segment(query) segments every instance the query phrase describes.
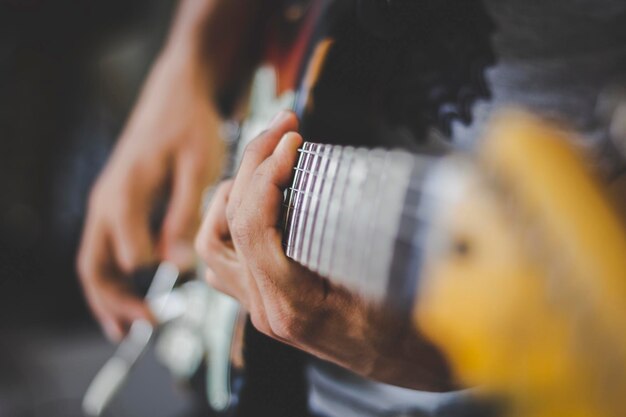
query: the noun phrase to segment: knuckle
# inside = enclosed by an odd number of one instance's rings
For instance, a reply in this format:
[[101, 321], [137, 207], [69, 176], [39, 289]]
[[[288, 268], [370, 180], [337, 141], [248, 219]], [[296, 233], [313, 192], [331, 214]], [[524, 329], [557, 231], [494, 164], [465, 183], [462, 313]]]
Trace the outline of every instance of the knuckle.
[[207, 266], [212, 268], [216, 266], [217, 262], [217, 250], [216, 245], [210, 244], [205, 246], [202, 250], [198, 252], [203, 260]]
[[274, 337], [275, 335], [272, 330], [268, 323], [261, 318], [260, 314], [251, 311], [250, 315], [250, 319], [253, 326], [260, 332], [266, 335]]
[[252, 183], [256, 186], [261, 186], [265, 183], [267, 183], [271, 173], [270, 166], [267, 164], [261, 164], [254, 172], [252, 176]]
[[202, 187], [208, 183], [213, 175], [212, 174], [212, 165], [207, 164], [204, 158], [204, 154], [200, 153], [196, 153], [190, 157], [189, 166], [190, 178], [194, 185], [198, 187]]
[[276, 313], [268, 318], [273, 333], [279, 337], [288, 340], [297, 341], [301, 339], [306, 328], [306, 317], [298, 313], [292, 304], [285, 302], [278, 308]]
[[232, 224], [234, 223], [237, 216], [237, 211], [238, 205], [234, 198], [230, 198], [226, 206], [225, 212], [227, 221], [229, 225], [232, 229]]
[[208, 240], [205, 236], [206, 232], [201, 232], [197, 234], [194, 240], [194, 248], [199, 255], [206, 261], [207, 254], [207, 250], [209, 245]]
[[244, 217], [240, 216], [236, 216], [233, 221], [230, 227], [231, 229], [231, 234], [233, 241], [240, 245], [247, 245], [251, 242], [252, 236], [250, 225], [250, 222]]
[[165, 241], [186, 240], [192, 233], [195, 229], [197, 224], [197, 220], [193, 213], [194, 213], [193, 209], [187, 209], [187, 211], [178, 211], [176, 216], [170, 215], [163, 223], [161, 233]]
[[205, 225], [201, 231], [197, 234], [194, 243], [194, 247], [197, 253], [201, 256], [203, 260], [207, 261], [213, 258], [213, 255], [220, 247], [218, 239], [212, 235], [213, 230], [208, 228], [212, 225]]
[[222, 284], [220, 280], [218, 278], [216, 273], [208, 267], [204, 275], [205, 281], [207, 284], [216, 289], [219, 291], [223, 291]]
[[262, 144], [261, 140], [264, 136], [267, 130], [265, 130], [262, 132], [245, 147], [243, 158], [245, 159], [256, 156], [261, 152]]
[[301, 320], [296, 320], [294, 313], [290, 310], [284, 312], [274, 320], [271, 320], [270, 323], [273, 333], [277, 335], [277, 336], [286, 340], [297, 341], [301, 339], [303, 326]]
[[128, 248], [124, 250], [118, 262], [121, 269], [126, 273], [131, 273], [137, 269], [141, 264], [142, 259], [140, 254], [138, 250], [134, 248]]
[[133, 201], [129, 198], [123, 196], [119, 198], [116, 198], [112, 206], [112, 212], [117, 214], [117, 216], [121, 216], [119, 220], [128, 221], [133, 213]]

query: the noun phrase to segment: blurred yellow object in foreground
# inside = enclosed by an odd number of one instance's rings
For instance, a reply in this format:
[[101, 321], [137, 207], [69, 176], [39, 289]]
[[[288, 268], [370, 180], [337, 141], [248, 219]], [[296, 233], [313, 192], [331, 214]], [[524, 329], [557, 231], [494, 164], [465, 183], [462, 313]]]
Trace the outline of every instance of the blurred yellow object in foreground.
[[419, 326], [448, 356], [461, 382], [507, 399], [510, 415], [528, 417], [613, 417], [626, 415], [626, 236], [624, 226], [601, 184], [566, 138], [567, 134], [521, 112], [510, 112], [497, 117], [480, 147], [471, 175], [464, 176], [465, 187], [456, 197], [451, 209], [438, 214], [438, 237], [428, 250], [415, 316]]

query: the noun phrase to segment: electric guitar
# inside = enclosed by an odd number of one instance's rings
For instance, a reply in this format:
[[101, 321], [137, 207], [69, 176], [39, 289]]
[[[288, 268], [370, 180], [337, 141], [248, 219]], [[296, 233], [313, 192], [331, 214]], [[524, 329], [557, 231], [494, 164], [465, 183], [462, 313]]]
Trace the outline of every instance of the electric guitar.
[[[526, 416], [569, 415], [617, 416], [623, 404], [620, 394], [625, 380], [623, 326], [624, 289], [618, 277], [626, 270], [623, 229], [592, 176], [559, 135], [522, 115], [501, 121], [475, 154], [442, 159], [416, 154], [424, 131], [413, 121], [427, 112], [404, 112], [399, 120], [386, 107], [397, 109], [389, 73], [380, 69], [398, 61], [410, 45], [398, 45], [395, 32], [406, 28], [377, 22], [366, 9], [364, 20], [374, 19], [375, 36], [359, 27], [347, 3], [330, 5], [322, 2], [307, 40], [299, 48], [302, 63], [296, 86], [281, 89], [280, 64], [259, 69], [250, 98], [252, 112], [242, 127], [240, 149], [280, 108], [294, 108], [302, 120], [302, 135], [327, 143], [304, 145], [285, 203], [284, 240], [286, 254], [294, 260], [366, 298], [405, 312], [415, 311], [415, 322], [447, 355], [463, 384], [483, 387], [486, 394], [504, 396], [513, 411]], [[232, 367], [233, 340], [237, 340], [238, 306], [234, 301], [195, 281], [175, 290], [182, 304], [195, 307], [162, 314], [166, 322], [156, 349], [177, 377], [188, 378], [205, 362], [206, 395], [214, 410], [236, 415], [246, 377], [242, 362]], [[554, 253], [534, 250], [524, 229], [529, 223]], [[478, 81], [468, 95], [474, 98], [487, 94]], [[436, 115], [435, 120], [465, 116], [460, 110]], [[556, 282], [545, 268], [557, 264], [561, 279]], [[550, 169], [562, 163], [572, 182]], [[434, 139], [427, 148], [438, 152], [448, 147]], [[410, 150], [370, 149], [383, 144]], [[606, 378], [616, 382], [600, 392]], [[380, 60], [365, 59], [373, 51]], [[180, 345], [193, 347], [180, 354]], [[345, 145], [367, 145], [368, 149]], [[406, 96], [415, 96], [407, 87]]]
[[414, 310], [415, 323], [445, 352], [462, 384], [479, 387], [482, 394], [505, 399], [506, 415], [533, 417], [562, 416], [622, 417], [626, 398], [626, 228], [603, 187], [582, 157], [568, 142], [568, 134], [520, 112], [500, 114], [472, 156], [459, 154], [437, 160], [400, 151], [375, 150], [304, 143], [287, 198], [283, 232], [287, 256], [366, 299], [400, 311]]

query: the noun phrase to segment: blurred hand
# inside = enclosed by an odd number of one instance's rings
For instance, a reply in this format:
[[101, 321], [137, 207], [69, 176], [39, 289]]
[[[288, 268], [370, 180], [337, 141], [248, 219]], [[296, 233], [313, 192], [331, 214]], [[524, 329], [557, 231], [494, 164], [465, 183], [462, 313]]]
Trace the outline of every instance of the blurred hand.
[[235, 180], [224, 182], [218, 188], [196, 240], [196, 248], [207, 264], [206, 280], [217, 289], [238, 299], [250, 315], [252, 323], [259, 331], [322, 358], [346, 367], [359, 374], [387, 382], [419, 389], [432, 390], [448, 390], [451, 386], [445, 362], [435, 349], [410, 325], [409, 318], [393, 315], [382, 306], [376, 306], [366, 302], [315, 274], [286, 257], [281, 243], [280, 216], [284, 190], [289, 184], [302, 138], [297, 134], [288, 132], [297, 129], [297, 121], [293, 113], [280, 113], [268, 130], [260, 135], [247, 147]]
[[[207, 73], [202, 67], [171, 54], [161, 56], [151, 72], [133, 112], [109, 161], [91, 192], [87, 217], [77, 262], [80, 278], [90, 307], [110, 339], [119, 340], [125, 333], [130, 323], [136, 319], [153, 320], [146, 305], [129, 291], [128, 278], [138, 268], [160, 260], [169, 260], [184, 269], [193, 265], [194, 255], [192, 243], [200, 218], [201, 195], [205, 187], [215, 181], [221, 173], [225, 146], [219, 135], [220, 118], [212, 103]], [[160, 233], [156, 239], [151, 235], [149, 224], [151, 213], [157, 199], [161, 197], [166, 189], [170, 189], [170, 199]]]

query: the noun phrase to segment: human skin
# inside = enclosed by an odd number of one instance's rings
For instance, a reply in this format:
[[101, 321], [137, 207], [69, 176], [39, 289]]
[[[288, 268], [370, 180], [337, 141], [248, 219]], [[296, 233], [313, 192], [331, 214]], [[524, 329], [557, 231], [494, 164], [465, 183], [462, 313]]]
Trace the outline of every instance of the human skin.
[[[171, 261], [184, 270], [194, 263], [193, 239], [199, 227], [201, 198], [204, 189], [220, 177], [226, 149], [219, 132], [222, 120], [214, 101], [219, 89], [233, 81], [233, 74], [243, 74], [248, 63], [233, 51], [246, 50], [250, 43], [256, 2], [252, 0], [181, 0], [166, 44], [153, 66], [113, 153], [90, 194], [85, 225], [77, 259], [77, 270], [90, 308], [106, 334], [112, 341], [119, 341], [135, 319], [154, 320], [146, 304], [129, 290], [129, 277], [139, 268], [163, 260]], [[162, 198], [166, 189], [171, 193], [163, 223], [157, 237], [150, 235], [149, 218], [158, 199]]]
[[237, 299], [249, 313], [253, 325], [263, 333], [321, 358], [343, 366], [361, 375], [392, 384], [428, 391], [446, 391], [454, 388], [445, 362], [436, 349], [411, 326], [407, 317], [391, 313], [382, 306], [369, 303], [313, 273], [286, 257], [281, 242], [280, 215], [284, 189], [288, 186], [302, 139], [295, 131], [298, 125], [296, 117], [290, 112], [283, 112], [276, 117], [271, 126], [247, 147], [235, 179], [221, 183], [216, 192], [196, 240], [196, 248], [207, 264], [206, 280], [215, 288]]

